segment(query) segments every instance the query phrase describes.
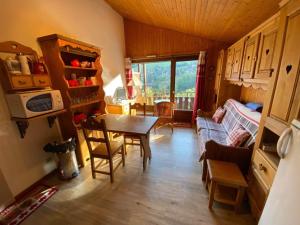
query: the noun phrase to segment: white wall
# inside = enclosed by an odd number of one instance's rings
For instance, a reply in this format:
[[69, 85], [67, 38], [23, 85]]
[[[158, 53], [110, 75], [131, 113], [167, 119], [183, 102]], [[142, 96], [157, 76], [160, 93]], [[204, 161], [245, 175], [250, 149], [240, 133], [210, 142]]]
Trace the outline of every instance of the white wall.
[[[123, 76], [125, 50], [123, 18], [112, 9], [107, 3], [102, 0], [53, 0], [49, 1], [39, 0], [0, 0], [0, 41], [13, 40], [36, 49], [40, 55], [41, 51], [36, 40], [37, 37], [53, 33], [57, 33], [89, 43], [102, 48], [102, 56], [101, 60], [104, 70], [103, 75], [104, 85], [109, 85], [110, 81], [121, 74]], [[48, 128], [46, 119], [31, 122], [25, 138], [21, 140], [15, 124], [10, 119], [2, 88], [0, 86], [0, 162], [2, 171], [7, 182], [14, 196], [19, 193], [48, 173], [55, 167], [54, 163], [48, 161], [49, 155], [43, 152], [42, 148], [45, 143], [59, 138], [58, 128], [55, 125], [52, 129]]]

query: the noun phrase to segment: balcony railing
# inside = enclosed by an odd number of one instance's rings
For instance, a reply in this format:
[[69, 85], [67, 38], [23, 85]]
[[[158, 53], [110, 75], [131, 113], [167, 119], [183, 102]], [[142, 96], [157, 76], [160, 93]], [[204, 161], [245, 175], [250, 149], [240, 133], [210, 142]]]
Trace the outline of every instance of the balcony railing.
[[[192, 95], [186, 96], [183, 95], [179, 96], [175, 96], [175, 109], [184, 110], [193, 110], [194, 99], [194, 95], [190, 96]], [[169, 96], [160, 95], [162, 96], [156, 95], [154, 96], [146, 97], [144, 98], [147, 105], [154, 105], [156, 101], [163, 100], [171, 101]]]

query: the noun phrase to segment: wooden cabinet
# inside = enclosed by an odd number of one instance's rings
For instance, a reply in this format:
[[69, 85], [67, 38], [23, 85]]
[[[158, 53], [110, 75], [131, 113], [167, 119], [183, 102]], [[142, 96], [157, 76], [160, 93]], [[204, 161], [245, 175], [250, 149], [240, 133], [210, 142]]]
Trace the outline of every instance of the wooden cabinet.
[[232, 71], [233, 59], [233, 57], [234, 49], [231, 47], [227, 49], [227, 57], [226, 64], [225, 75], [225, 79], [230, 79]]
[[248, 38], [245, 43], [244, 55], [243, 56], [241, 74], [241, 78], [246, 79], [244, 78], [249, 79], [253, 78], [256, 63], [257, 59], [257, 54], [259, 43], [260, 37], [260, 33], [259, 33], [254, 36]]
[[251, 168], [249, 173], [248, 180], [248, 188], [247, 192], [251, 210], [252, 214], [257, 221], [258, 221], [260, 217], [262, 212], [268, 195], [268, 191], [262, 186], [261, 178], [258, 177], [253, 169], [254, 168]]
[[[48, 74], [36, 74], [33, 68], [33, 64], [39, 61], [36, 51], [15, 41], [9, 41], [0, 43], [0, 48], [1, 56], [6, 57], [12, 58], [13, 53], [17, 59], [17, 55], [21, 53], [31, 60], [29, 60], [30, 68], [30, 74], [23, 74], [20, 72], [11, 72], [8, 67], [6, 59], [0, 59], [0, 79], [2, 83], [3, 89], [8, 92], [20, 91], [24, 91], [34, 89], [38, 89], [52, 86], [51, 85], [50, 78]], [[42, 83], [36, 82], [40, 79], [37, 78], [42, 78]]]
[[279, 71], [278, 78], [271, 108], [270, 115], [284, 122], [289, 122], [296, 117], [299, 110], [299, 81], [300, 45], [300, 28], [300, 9], [292, 14], [287, 16], [287, 23], [286, 34], [282, 58]]
[[250, 32], [248, 34], [228, 48], [228, 54], [226, 68], [225, 79], [234, 84], [241, 86], [259, 88], [266, 90], [272, 73], [275, 69], [278, 57], [274, 53], [277, 47], [281, 45], [278, 40], [278, 30], [280, 17], [280, 13], [277, 13], [259, 26]]
[[39, 87], [44, 87], [51, 86], [51, 84], [50, 77], [47, 75], [34, 75], [33, 78], [33, 82], [34, 86]]
[[[262, 29], [258, 58], [254, 79], [270, 80], [269, 88], [265, 102], [260, 125], [254, 148], [254, 154], [252, 160], [252, 166], [250, 170], [248, 195], [252, 212], [255, 217], [259, 219], [274, 178], [280, 159], [276, 152], [268, 152], [260, 150], [267, 145], [276, 147], [279, 137], [288, 126], [292, 119], [299, 118], [300, 106], [300, 81], [299, 77], [300, 49], [300, 1], [290, 1], [281, 9], [277, 21]], [[272, 75], [271, 79], [267, 79]]]
[[220, 103], [223, 93], [223, 89], [222, 91], [224, 84], [224, 75], [226, 59], [226, 54], [225, 50], [221, 50], [218, 54], [217, 65], [216, 70], [215, 81], [215, 85], [214, 89], [215, 97], [214, 107], [215, 109], [222, 103]]
[[274, 176], [275, 178], [276, 171], [270, 164], [263, 156], [258, 149], [257, 151], [255, 151], [252, 163], [252, 168], [254, 172], [260, 179], [263, 184], [263, 185], [266, 190], [270, 190], [271, 187], [273, 182]]
[[270, 78], [274, 69], [273, 67], [274, 49], [275, 51], [278, 30], [278, 26], [277, 24], [274, 26], [270, 26], [262, 30], [261, 34], [260, 45], [258, 55], [258, 59], [256, 64], [256, 68], [254, 78], [257, 79], [266, 79]]
[[231, 76], [230, 78], [235, 80], [239, 80], [240, 76], [241, 67], [243, 54], [244, 50], [244, 38], [237, 42], [237, 43], [233, 45], [233, 60]]
[[11, 75], [11, 80], [12, 88], [10, 89], [23, 89], [32, 88], [33, 86], [32, 76], [30, 75]]

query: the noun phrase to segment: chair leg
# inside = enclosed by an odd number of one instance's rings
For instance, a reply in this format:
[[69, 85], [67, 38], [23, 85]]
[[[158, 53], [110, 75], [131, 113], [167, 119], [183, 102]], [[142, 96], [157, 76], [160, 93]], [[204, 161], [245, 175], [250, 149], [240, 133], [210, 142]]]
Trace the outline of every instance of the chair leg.
[[125, 165], [125, 154], [124, 145], [123, 144], [121, 148], [122, 162], [124, 168]]
[[124, 141], [124, 146], [125, 150], [123, 151], [125, 151], [125, 155], [127, 155], [127, 147], [126, 138]]
[[95, 167], [94, 161], [94, 157], [91, 156], [90, 158], [91, 160], [91, 166], [92, 176], [94, 180], [96, 178]]
[[143, 155], [143, 150], [141, 140], [140, 141], [140, 157], [144, 156]]
[[113, 161], [111, 157], [109, 160], [110, 174], [110, 180], [112, 184], [114, 181], [114, 176], [113, 165]]

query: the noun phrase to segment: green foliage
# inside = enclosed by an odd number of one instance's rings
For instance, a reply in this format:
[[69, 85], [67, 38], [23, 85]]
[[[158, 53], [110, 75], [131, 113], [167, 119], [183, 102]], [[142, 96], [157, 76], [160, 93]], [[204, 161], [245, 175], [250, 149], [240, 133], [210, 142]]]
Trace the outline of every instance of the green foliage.
[[[151, 96], [155, 95], [160, 96], [170, 96], [170, 87], [171, 61], [161, 61], [157, 62], [145, 63], [146, 73], [146, 92], [147, 96]], [[194, 96], [197, 65], [197, 60], [191, 61], [180, 61], [176, 63], [176, 73], [175, 90], [176, 96], [182, 97], [189, 96]], [[138, 72], [138, 64], [133, 64], [133, 70]], [[143, 83], [144, 77], [143, 72], [141, 71], [141, 80]], [[142, 66], [139, 67], [142, 68]]]

